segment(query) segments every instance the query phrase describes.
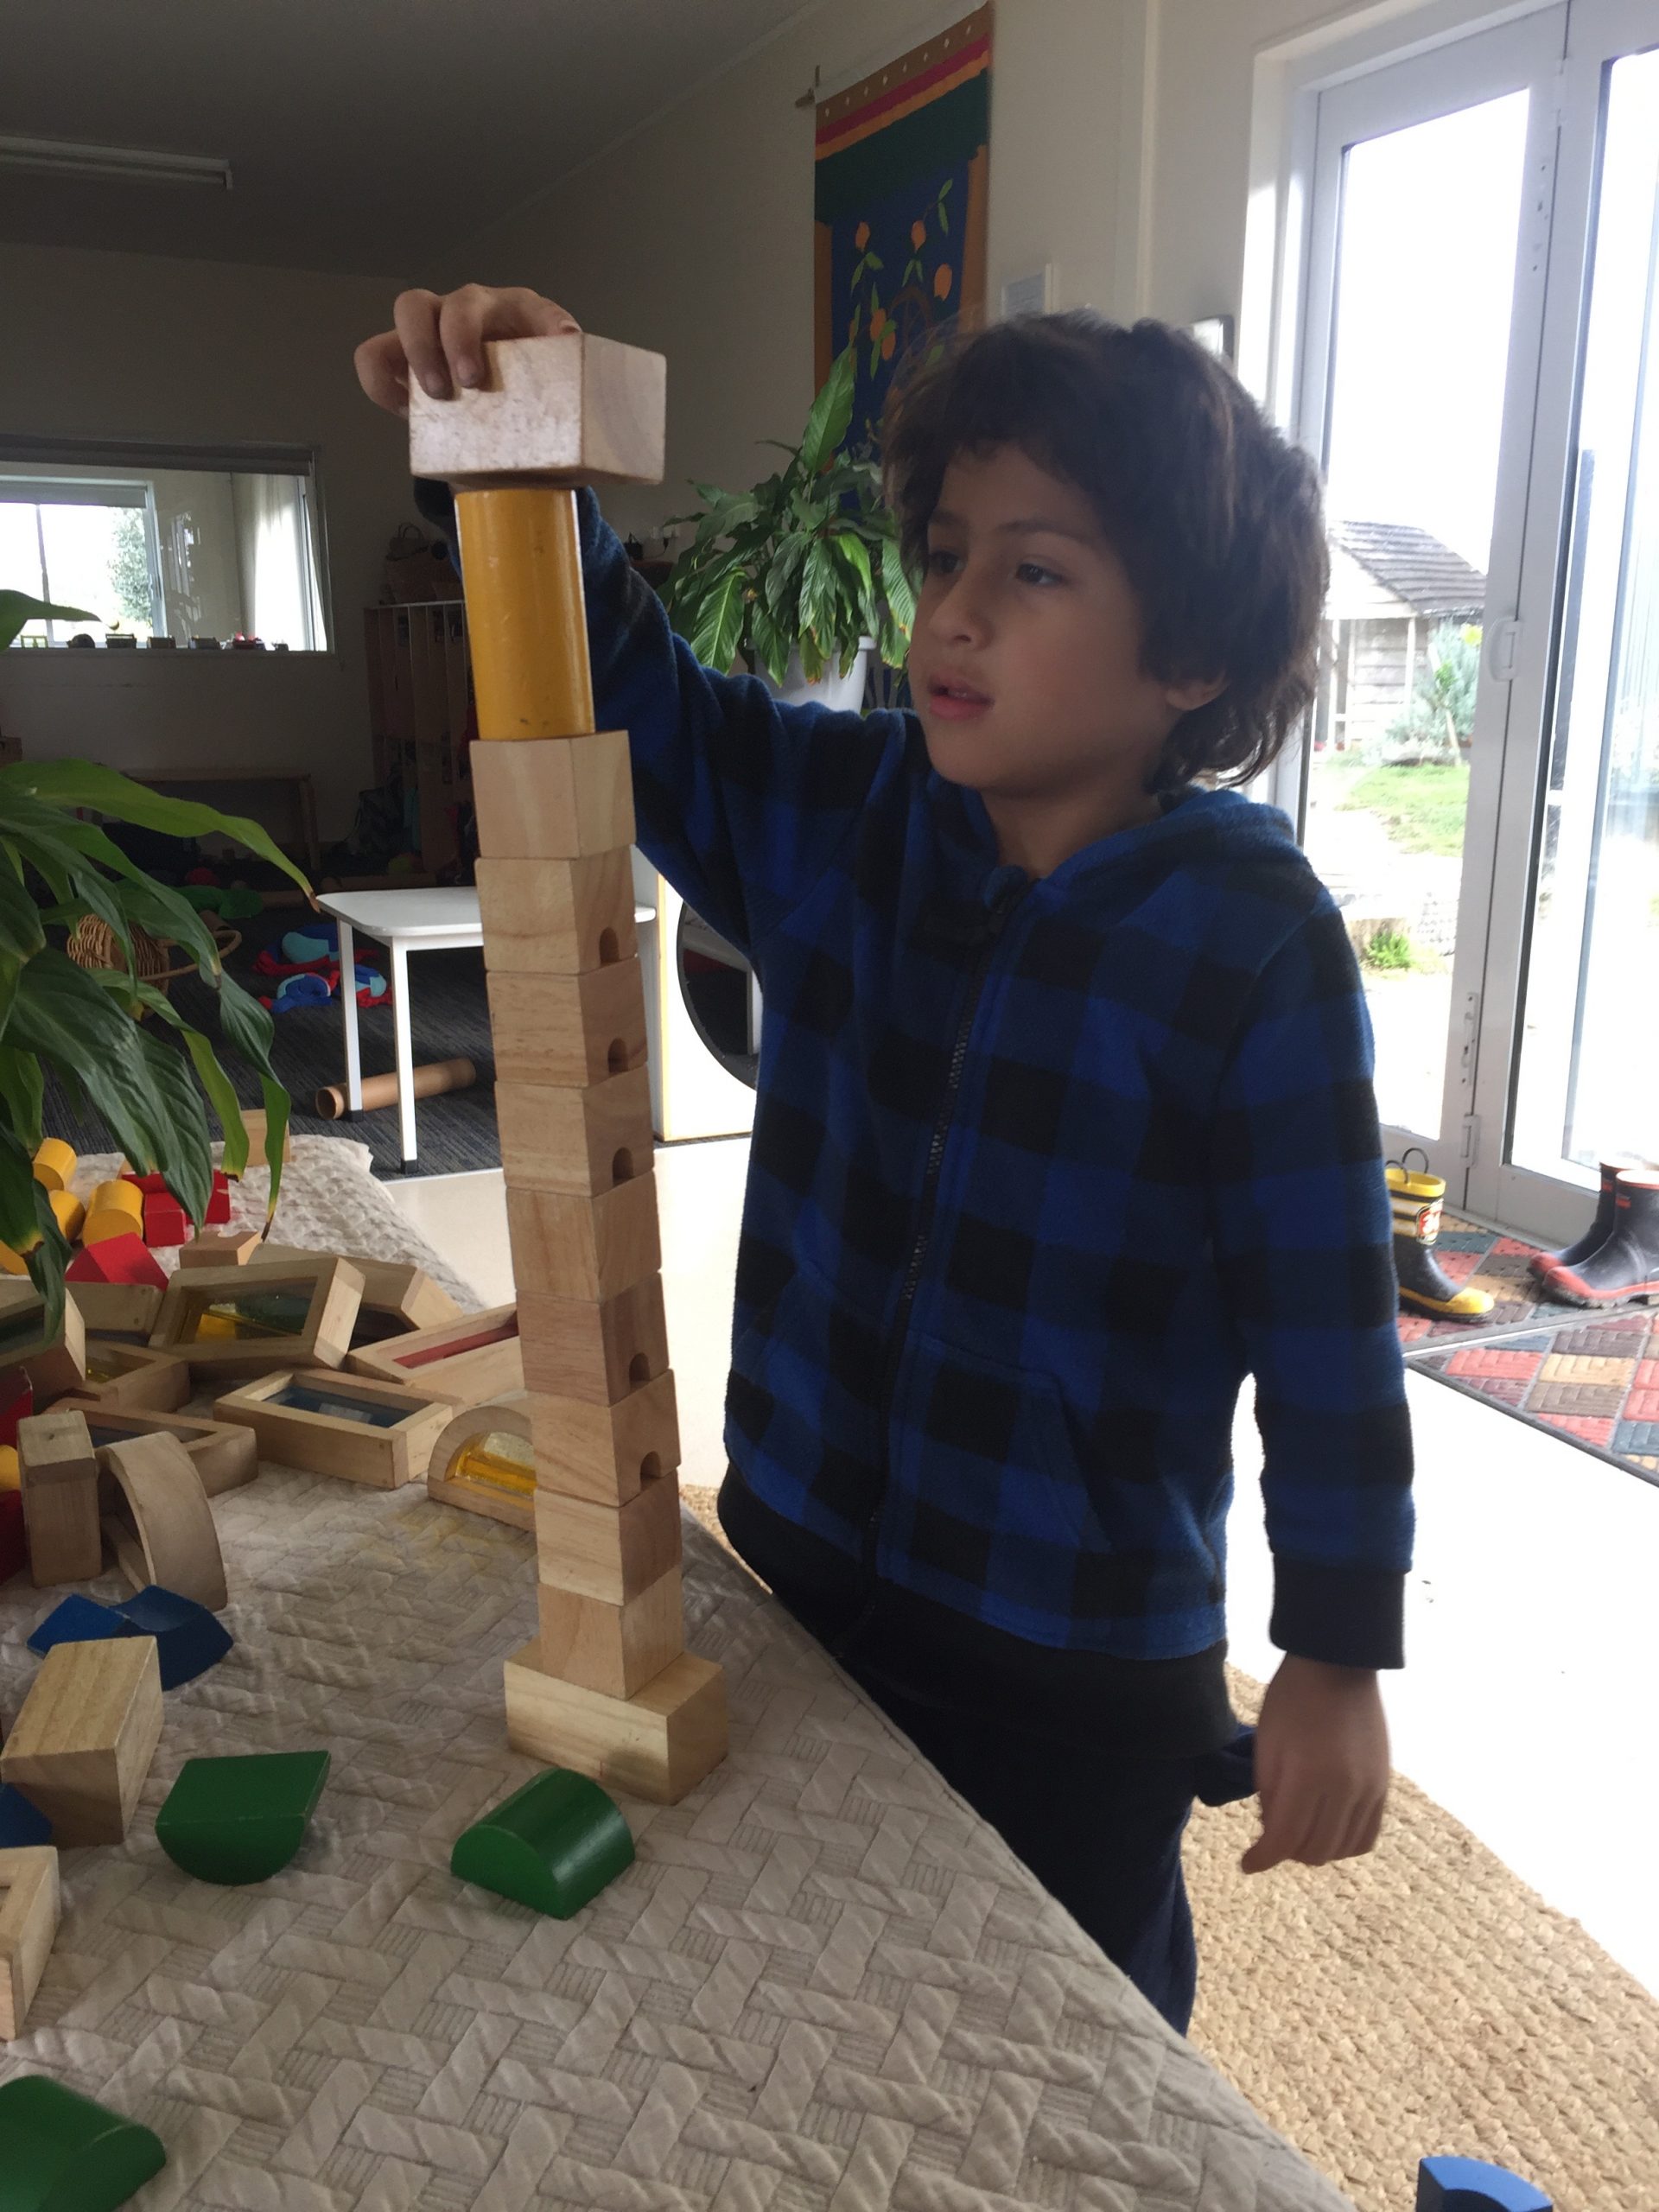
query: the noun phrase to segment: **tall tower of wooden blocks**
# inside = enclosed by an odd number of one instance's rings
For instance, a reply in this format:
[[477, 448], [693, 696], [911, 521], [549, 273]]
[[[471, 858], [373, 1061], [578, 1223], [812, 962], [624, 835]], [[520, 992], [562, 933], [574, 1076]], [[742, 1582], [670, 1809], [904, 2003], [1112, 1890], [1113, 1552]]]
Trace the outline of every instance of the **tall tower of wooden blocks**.
[[498, 1080], [496, 1095], [536, 1469], [540, 1634], [505, 1665], [508, 1738], [516, 1748], [633, 1794], [674, 1802], [725, 1756], [726, 1709], [721, 1669], [683, 1650], [677, 1412], [664, 1317], [642, 981], [635, 931], [631, 853], [634, 821], [626, 733], [595, 733], [573, 485], [662, 480], [664, 367], [662, 357], [577, 334], [491, 344], [486, 386], [435, 403], [410, 382], [411, 469], [454, 485], [480, 734], [472, 763], [480, 849], [477, 874]]

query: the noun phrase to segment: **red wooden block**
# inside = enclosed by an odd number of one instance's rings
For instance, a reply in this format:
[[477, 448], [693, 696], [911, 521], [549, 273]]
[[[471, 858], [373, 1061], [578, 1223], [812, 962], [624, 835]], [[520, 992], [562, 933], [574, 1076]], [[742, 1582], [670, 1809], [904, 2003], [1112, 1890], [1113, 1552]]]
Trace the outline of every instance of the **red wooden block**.
[[146, 1196], [167, 1194], [168, 1188], [165, 1176], [159, 1173], [141, 1175], [129, 1169], [123, 1171], [120, 1179], [131, 1183]]
[[228, 1224], [231, 1217], [231, 1207], [228, 1181], [222, 1171], [214, 1170], [212, 1194], [206, 1215], [206, 1223], [209, 1225]]
[[21, 1491], [0, 1492], [0, 1583], [8, 1580], [27, 1565], [28, 1556]]
[[165, 1196], [146, 1196], [144, 1202], [144, 1242], [150, 1246], [177, 1246], [190, 1241], [194, 1234], [194, 1225], [178, 1201]]
[[136, 1232], [105, 1240], [79, 1251], [65, 1273], [69, 1282], [114, 1282], [150, 1285], [165, 1289], [168, 1278], [149, 1250], [144, 1238]]
[[0, 1371], [0, 1444], [17, 1445], [17, 1422], [33, 1414], [34, 1402], [32, 1384], [26, 1372], [18, 1367]]

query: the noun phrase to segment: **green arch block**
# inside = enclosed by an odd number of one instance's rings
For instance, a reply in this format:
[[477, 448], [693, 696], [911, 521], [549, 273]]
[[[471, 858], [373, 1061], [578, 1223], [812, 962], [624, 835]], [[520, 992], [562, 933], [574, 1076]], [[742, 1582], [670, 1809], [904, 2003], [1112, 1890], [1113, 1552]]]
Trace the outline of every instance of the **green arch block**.
[[186, 1761], [156, 1817], [156, 1836], [169, 1857], [185, 1872], [210, 1883], [232, 1885], [265, 1880], [290, 1861], [302, 1843], [328, 1770], [329, 1753], [326, 1751], [195, 1758]]
[[620, 1810], [597, 1783], [573, 1771], [553, 1768], [535, 1777], [464, 1832], [454, 1846], [450, 1865], [453, 1874], [562, 1920], [572, 1917], [635, 1859], [632, 1838]]
[[163, 2146], [155, 2133], [41, 2075], [21, 2075], [0, 2084], [0, 2202], [7, 2212], [112, 2212], [167, 2164]]

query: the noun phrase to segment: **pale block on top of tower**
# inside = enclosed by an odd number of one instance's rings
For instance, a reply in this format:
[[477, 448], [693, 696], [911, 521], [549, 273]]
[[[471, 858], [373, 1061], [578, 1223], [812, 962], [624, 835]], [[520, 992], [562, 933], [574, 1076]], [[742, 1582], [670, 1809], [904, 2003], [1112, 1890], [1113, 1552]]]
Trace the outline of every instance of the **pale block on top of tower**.
[[411, 474], [454, 481], [529, 474], [576, 483], [660, 483], [664, 468], [665, 361], [662, 355], [581, 332], [486, 342], [485, 382], [445, 400], [431, 399], [414, 377], [409, 380]]
[[537, 975], [498, 970], [486, 976], [497, 1079], [580, 1087], [648, 1065], [643, 972], [638, 958], [616, 962], [575, 975]]
[[486, 858], [573, 858], [632, 846], [636, 830], [627, 733], [610, 731], [583, 735], [524, 739], [510, 743], [477, 745], [469, 754], [480, 849]]
[[569, 859], [480, 858], [475, 872], [484, 941], [486, 969], [530, 974], [575, 974], [638, 957], [631, 854], [626, 847], [606, 853]]
[[604, 1192], [650, 1170], [653, 1159], [648, 1069], [641, 1068], [582, 1089], [497, 1081], [495, 1101], [504, 1175], [507, 1189], [544, 1189], [589, 1195]]
[[538, 1190], [507, 1190], [506, 1208], [514, 1280], [521, 1294], [541, 1293], [556, 1297], [597, 1301], [612, 1296], [661, 1269], [662, 1254], [654, 1173], [639, 1173], [607, 1192], [587, 1194]]
[[611, 1406], [669, 1369], [669, 1353], [661, 1276], [652, 1275], [601, 1303], [521, 1292], [519, 1307], [526, 1389]]
[[537, 1486], [615, 1508], [626, 1504], [653, 1478], [679, 1467], [681, 1453], [675, 1381], [671, 1369], [609, 1407], [545, 1394], [531, 1394], [526, 1399]]

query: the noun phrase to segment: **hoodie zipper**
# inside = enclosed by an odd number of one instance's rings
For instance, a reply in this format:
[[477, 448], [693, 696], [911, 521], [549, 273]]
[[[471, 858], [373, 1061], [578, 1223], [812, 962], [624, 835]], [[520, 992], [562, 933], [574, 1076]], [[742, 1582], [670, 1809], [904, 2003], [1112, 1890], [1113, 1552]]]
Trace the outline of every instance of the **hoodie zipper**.
[[[969, 1042], [978, 1006], [1001, 934], [1014, 909], [1033, 887], [1030, 880], [1007, 887], [986, 912], [986, 940], [975, 966], [957, 1033], [940, 1106], [930, 1142], [918, 1221], [893, 1327], [879, 1402], [880, 1438], [885, 1458], [893, 1400], [909, 1320], [931, 1238], [944, 1153], [962, 1079]], [[887, 1487], [884, 1479], [881, 1491], [866, 1522], [860, 1579], [865, 1593], [859, 1612], [839, 1642], [842, 1648], [865, 1623], [874, 1603], [876, 1551]]]

